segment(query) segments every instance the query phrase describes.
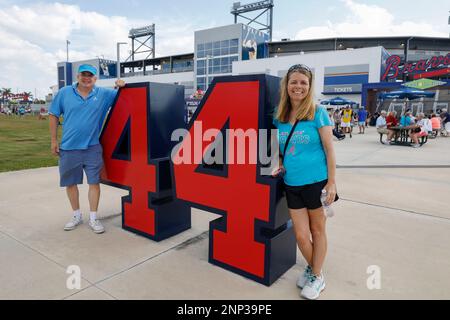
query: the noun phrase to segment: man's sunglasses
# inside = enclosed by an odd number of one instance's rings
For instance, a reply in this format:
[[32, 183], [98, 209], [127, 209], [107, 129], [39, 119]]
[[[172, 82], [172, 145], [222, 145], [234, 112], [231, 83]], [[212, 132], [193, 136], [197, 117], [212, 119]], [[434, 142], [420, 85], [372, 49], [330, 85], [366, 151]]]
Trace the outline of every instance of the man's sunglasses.
[[296, 64], [292, 66], [291, 66], [288, 71], [288, 73], [290, 73], [294, 71], [303, 70], [309, 72], [311, 75], [312, 73], [312, 72], [310, 68], [305, 65], [301, 64]]

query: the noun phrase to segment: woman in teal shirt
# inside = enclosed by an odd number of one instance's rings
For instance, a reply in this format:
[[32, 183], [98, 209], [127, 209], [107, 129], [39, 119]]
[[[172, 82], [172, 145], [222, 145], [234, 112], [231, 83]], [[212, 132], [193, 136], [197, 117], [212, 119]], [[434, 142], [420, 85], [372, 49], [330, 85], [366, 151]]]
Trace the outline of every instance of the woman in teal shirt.
[[[325, 282], [322, 269], [327, 250], [326, 219], [320, 198], [322, 189], [326, 189], [327, 195], [326, 203], [330, 204], [337, 199], [335, 172], [336, 163], [332, 139], [332, 124], [325, 109], [314, 104], [313, 75], [310, 69], [303, 65], [294, 65], [289, 69], [287, 75], [282, 79], [280, 101], [274, 121], [274, 125], [278, 128], [278, 137], [281, 150], [285, 150], [282, 165], [273, 173], [276, 175], [283, 171], [288, 206], [299, 248], [308, 265], [299, 277], [297, 284], [302, 290], [302, 296], [309, 299], [317, 299], [325, 286]], [[285, 148], [286, 141], [294, 125], [293, 133], [286, 149]]]

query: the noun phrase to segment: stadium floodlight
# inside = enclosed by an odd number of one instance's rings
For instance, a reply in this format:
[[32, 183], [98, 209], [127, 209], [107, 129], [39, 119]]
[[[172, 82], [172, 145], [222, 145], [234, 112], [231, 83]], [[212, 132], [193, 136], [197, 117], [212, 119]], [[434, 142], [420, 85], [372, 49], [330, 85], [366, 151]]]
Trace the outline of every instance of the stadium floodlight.
[[[237, 23], [237, 18], [240, 17], [250, 21], [246, 24], [250, 27], [252, 23], [264, 27], [259, 29], [260, 31], [267, 30], [271, 42], [272, 41], [273, 25], [273, 14], [274, 0], [265, 0], [263, 1], [259, 1], [252, 3], [243, 5], [239, 2], [234, 3], [230, 13], [234, 15], [235, 19], [234, 23]], [[244, 16], [243, 14], [255, 11], [263, 11], [254, 18]], [[261, 20], [257, 20], [266, 13], [267, 21], [266, 23], [261, 22]]]
[[273, 8], [274, 4], [273, 0], [266, 0], [264, 1], [260, 1], [248, 4], [242, 5], [241, 6], [240, 2], [235, 2], [233, 5], [232, 12], [230, 13], [235, 14], [239, 14], [251, 11]]
[[130, 56], [125, 61], [135, 61], [135, 56], [139, 54], [144, 54], [146, 55], [145, 59], [148, 59], [150, 57], [155, 58], [155, 24], [150, 25], [139, 28], [134, 28], [129, 31], [129, 37], [132, 41], [131, 42], [131, 46], [132, 48]]
[[154, 34], [155, 32], [155, 24], [139, 28], [134, 28], [129, 31], [129, 38], [139, 37], [144, 36], [150, 36]]
[[117, 42], [116, 47], [117, 45], [117, 79], [120, 79], [121, 75], [120, 62], [120, 45], [124, 44], [128, 44], [125, 42]]

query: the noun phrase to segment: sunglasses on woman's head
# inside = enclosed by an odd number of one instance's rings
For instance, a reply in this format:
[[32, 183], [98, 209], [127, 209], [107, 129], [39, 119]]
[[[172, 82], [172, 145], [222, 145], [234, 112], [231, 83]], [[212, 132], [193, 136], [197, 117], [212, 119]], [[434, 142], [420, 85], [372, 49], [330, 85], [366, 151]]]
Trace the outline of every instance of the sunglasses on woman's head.
[[301, 64], [296, 64], [292, 66], [291, 66], [288, 71], [288, 73], [290, 73], [294, 71], [302, 70], [306, 71], [310, 73], [312, 73], [310, 69], [310, 68], [305, 65]]

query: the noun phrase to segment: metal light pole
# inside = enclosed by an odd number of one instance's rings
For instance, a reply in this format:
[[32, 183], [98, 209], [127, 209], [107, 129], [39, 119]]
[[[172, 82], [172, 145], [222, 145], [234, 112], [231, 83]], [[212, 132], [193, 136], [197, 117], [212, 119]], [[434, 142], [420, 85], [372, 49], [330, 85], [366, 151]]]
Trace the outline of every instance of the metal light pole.
[[68, 40], [66, 40], [66, 62], [69, 62], [69, 47], [70, 41]]
[[406, 78], [405, 68], [408, 61], [408, 57], [409, 45], [410, 40], [411, 40], [415, 37], [411, 37], [407, 39], [405, 49], [405, 59], [404, 63], [403, 78], [403, 82], [405, 82]]
[[408, 56], [409, 46], [410, 39], [411, 40], [415, 37], [411, 37], [407, 39], [406, 47], [405, 62], [409, 61], [408, 60]]
[[117, 42], [117, 68], [116, 66], [117, 70], [117, 79], [120, 79], [121, 75], [120, 64], [120, 45], [123, 44], [128, 44], [125, 42]]

